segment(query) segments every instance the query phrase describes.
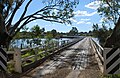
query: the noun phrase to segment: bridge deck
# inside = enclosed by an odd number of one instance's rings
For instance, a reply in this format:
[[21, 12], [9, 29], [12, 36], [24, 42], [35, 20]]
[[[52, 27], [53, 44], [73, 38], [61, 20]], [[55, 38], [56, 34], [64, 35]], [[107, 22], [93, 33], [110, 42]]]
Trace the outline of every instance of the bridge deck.
[[85, 38], [74, 45], [68, 48], [59, 54], [58, 54], [53, 57], [49, 59], [43, 64], [38, 67], [25, 75], [21, 78], [95, 78], [95, 77], [97, 78], [100, 74], [100, 73], [96, 60], [94, 59], [94, 55], [91, 48], [90, 38], [86, 37], [88, 38]]

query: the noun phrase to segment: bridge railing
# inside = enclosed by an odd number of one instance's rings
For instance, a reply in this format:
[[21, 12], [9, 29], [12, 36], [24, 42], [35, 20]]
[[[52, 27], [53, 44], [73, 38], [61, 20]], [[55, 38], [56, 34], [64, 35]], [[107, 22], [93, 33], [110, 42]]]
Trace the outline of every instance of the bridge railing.
[[[36, 67], [42, 63], [51, 56], [59, 52], [65, 48], [70, 46], [76, 43], [80, 40], [82, 39], [75, 39], [72, 41], [67, 41], [69, 40], [62, 41], [59, 43], [57, 42], [42, 46], [40, 46], [33, 48], [21, 49], [23, 50], [17, 49], [15, 47], [14, 51], [8, 51], [8, 54], [13, 54], [13, 59], [11, 60], [9, 60], [8, 64], [12, 64], [14, 67], [14, 71], [20, 73], [24, 72], [32, 68]], [[50, 47], [49, 48], [49, 49], [46, 48]], [[31, 53], [31, 55], [28, 54]], [[62, 45], [59, 45], [60, 44]]]
[[104, 60], [103, 53], [104, 49], [97, 43], [92, 39], [91, 40], [91, 45], [94, 53], [97, 61], [98, 63], [98, 65], [102, 73], [104, 73]]

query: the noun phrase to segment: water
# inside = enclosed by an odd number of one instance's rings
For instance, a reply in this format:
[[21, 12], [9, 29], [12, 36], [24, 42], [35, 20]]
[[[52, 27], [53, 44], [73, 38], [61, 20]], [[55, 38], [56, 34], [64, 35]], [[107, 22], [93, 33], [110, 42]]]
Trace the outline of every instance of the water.
[[99, 42], [98, 38], [92, 38], [95, 42], [99, 44]]
[[[33, 39], [20, 39], [12, 40], [10, 46], [10, 48], [16, 47], [19, 48], [24, 48], [22, 47], [26, 48], [31, 47], [35, 47], [39, 45], [45, 45], [45, 43], [46, 39], [42, 38], [44, 39], [34, 39], [34, 41], [33, 43]], [[52, 39], [49, 41], [55, 41], [60, 42], [66, 40], [72, 41], [72, 39], [66, 38], [61, 38], [59, 39]], [[62, 43], [58, 44], [61, 45], [61, 44]], [[36, 42], [35, 43], [35, 41], [36, 41]], [[38, 41], [38, 42], [37, 43], [37, 41]], [[36, 43], [38, 44], [35, 44]]]

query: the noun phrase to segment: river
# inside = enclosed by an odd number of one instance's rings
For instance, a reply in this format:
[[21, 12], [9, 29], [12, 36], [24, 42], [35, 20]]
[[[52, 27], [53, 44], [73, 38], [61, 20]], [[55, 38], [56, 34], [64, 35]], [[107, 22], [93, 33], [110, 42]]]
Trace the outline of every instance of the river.
[[[35, 47], [39, 45], [45, 45], [45, 41], [47, 40], [45, 38], [42, 38], [42, 39], [16, 39], [11, 41], [11, 43], [10, 43], [10, 48], [17, 47], [17, 48], [23, 48], [24, 47], [24, 48], [28, 48], [28, 47]], [[56, 42], [60, 42], [66, 40], [72, 41], [72, 39], [69, 38], [52, 39], [50, 41], [56, 41]], [[61, 45], [61, 43], [58, 44]], [[37, 43], [37, 44], [34, 43]], [[39, 44], [37, 45], [37, 44]], [[36, 41], [36, 42], [35, 42]]]

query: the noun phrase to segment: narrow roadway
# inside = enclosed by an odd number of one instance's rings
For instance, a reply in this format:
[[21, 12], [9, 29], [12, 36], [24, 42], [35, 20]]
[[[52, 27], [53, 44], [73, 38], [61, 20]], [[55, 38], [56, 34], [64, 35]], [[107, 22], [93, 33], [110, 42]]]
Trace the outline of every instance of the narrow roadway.
[[[48, 60], [43, 64], [38, 67], [24, 76], [23, 78], [72, 78], [78, 78], [79, 73], [80, 75], [81, 70], [85, 70], [85, 68], [89, 65], [88, 61], [89, 63], [89, 59], [88, 54], [89, 56], [91, 52], [90, 51], [91, 47], [90, 43], [90, 39], [91, 38], [87, 37], [85, 38], [74, 45], [68, 48], [59, 54], [56, 55]], [[55, 77], [55, 73], [58, 73], [59, 75], [59, 76], [57, 76]], [[63, 71], [61, 72], [58, 71], [61, 69], [63, 69]], [[60, 75], [62, 77], [60, 77], [59, 77]], [[63, 77], [62, 76], [65, 76]]]

